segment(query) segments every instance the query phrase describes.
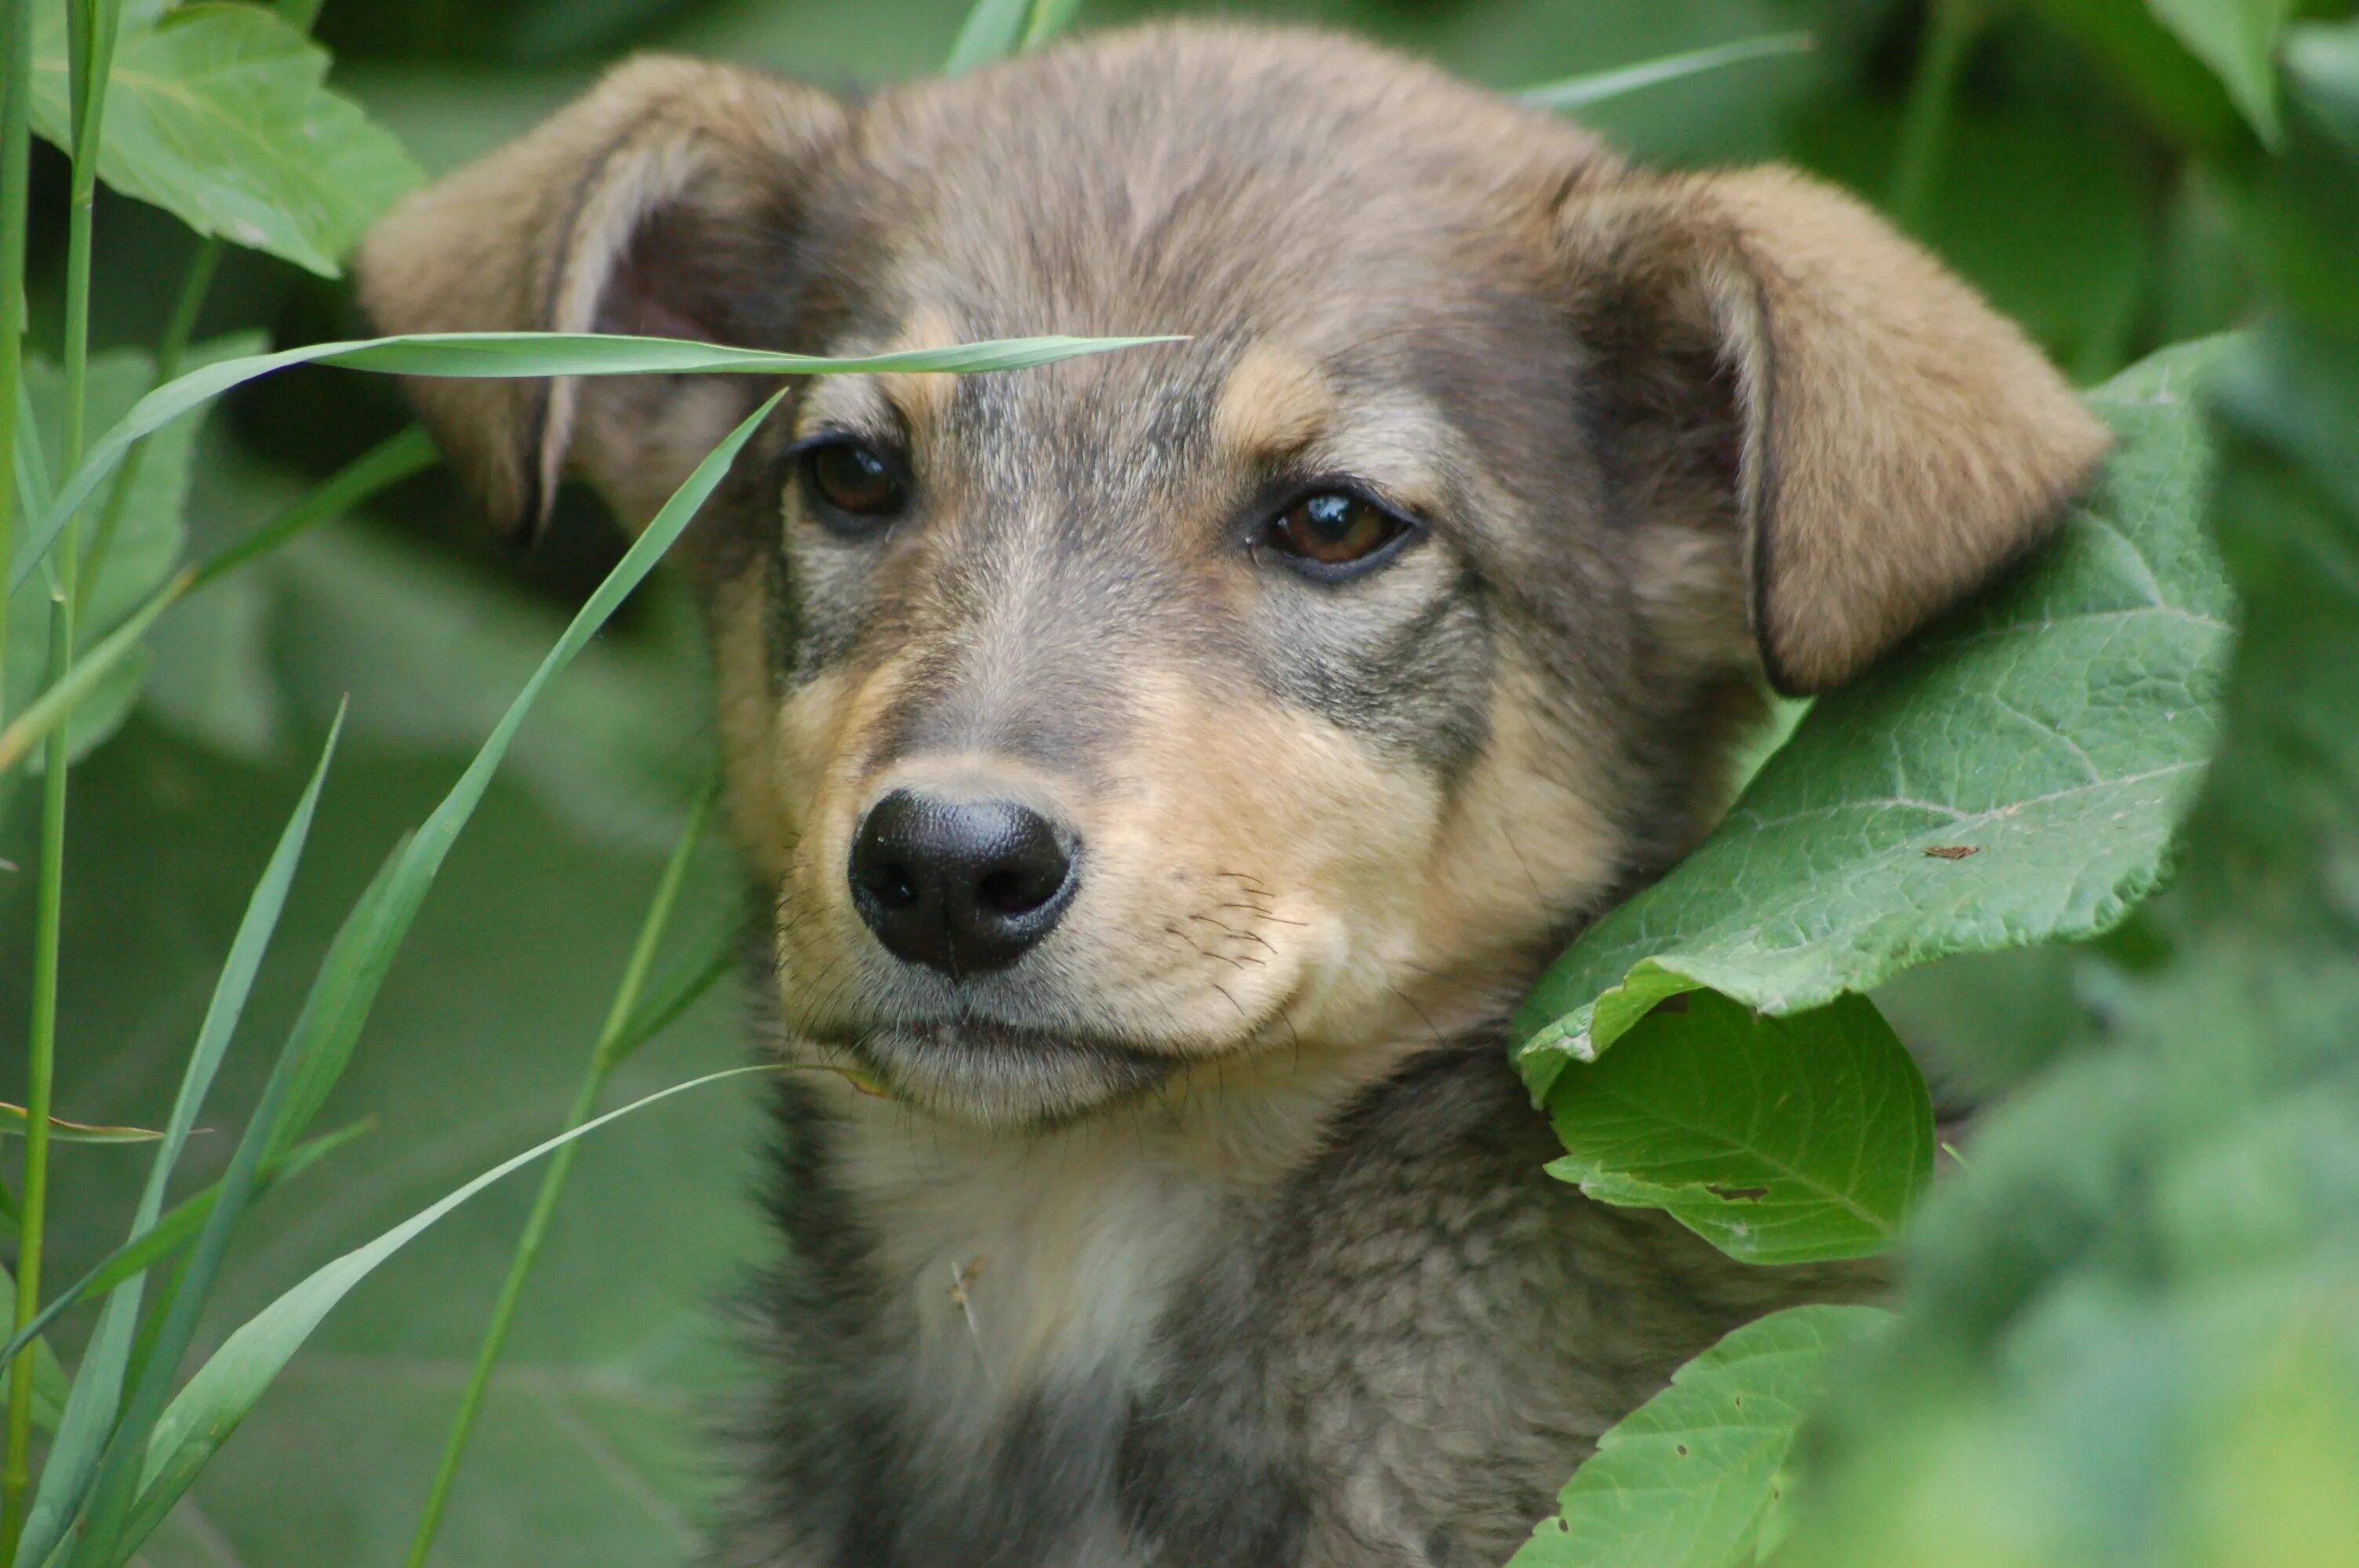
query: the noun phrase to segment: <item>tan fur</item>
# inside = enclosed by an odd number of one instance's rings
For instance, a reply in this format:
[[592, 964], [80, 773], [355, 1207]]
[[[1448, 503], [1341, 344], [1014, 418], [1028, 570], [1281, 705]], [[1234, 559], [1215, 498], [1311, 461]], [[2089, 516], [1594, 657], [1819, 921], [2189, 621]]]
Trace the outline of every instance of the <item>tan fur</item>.
[[1668, 179], [1582, 196], [1565, 205], [1559, 233], [1572, 269], [1593, 284], [1638, 280], [1670, 296], [1670, 308], [1709, 327], [1736, 379], [1743, 444], [1739, 507], [1750, 545], [1756, 631], [1769, 674], [1787, 691], [1822, 691], [1849, 679], [1884, 650], [2017, 554], [2091, 477], [2110, 439], [2023, 335], [1938, 263], [1847, 196], [1788, 170], [1766, 168]]
[[1221, 392], [1212, 420], [1216, 438], [1239, 458], [1249, 460], [1286, 456], [1306, 445], [1335, 412], [1336, 398], [1315, 365], [1268, 344], [1256, 344], [1243, 354]]

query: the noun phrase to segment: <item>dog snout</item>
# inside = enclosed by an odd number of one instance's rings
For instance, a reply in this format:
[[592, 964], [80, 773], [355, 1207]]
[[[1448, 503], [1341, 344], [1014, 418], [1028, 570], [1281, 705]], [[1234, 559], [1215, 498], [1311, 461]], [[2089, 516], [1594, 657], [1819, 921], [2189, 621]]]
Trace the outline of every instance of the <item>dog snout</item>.
[[1036, 810], [1007, 800], [957, 801], [901, 788], [870, 808], [854, 838], [848, 872], [853, 903], [864, 923], [887, 950], [905, 961], [924, 965], [956, 979], [1008, 966], [1049, 935], [1070, 905], [1078, 884], [1074, 836]]

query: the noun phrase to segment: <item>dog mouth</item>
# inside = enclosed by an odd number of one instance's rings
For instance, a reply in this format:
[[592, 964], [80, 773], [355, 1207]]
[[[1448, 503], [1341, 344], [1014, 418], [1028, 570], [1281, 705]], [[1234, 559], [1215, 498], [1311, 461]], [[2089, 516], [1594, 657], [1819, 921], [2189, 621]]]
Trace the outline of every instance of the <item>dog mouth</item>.
[[955, 1021], [894, 1022], [819, 1037], [849, 1056], [889, 1095], [932, 1110], [994, 1126], [1040, 1128], [1069, 1122], [1116, 1101], [1151, 1093], [1185, 1065], [1184, 1058], [1129, 1044], [972, 1017]]

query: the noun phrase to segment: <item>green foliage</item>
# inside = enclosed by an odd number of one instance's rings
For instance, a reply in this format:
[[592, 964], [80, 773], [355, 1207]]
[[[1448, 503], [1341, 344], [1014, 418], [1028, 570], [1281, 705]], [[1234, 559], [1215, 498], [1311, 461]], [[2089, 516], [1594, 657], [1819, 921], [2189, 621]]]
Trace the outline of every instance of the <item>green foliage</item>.
[[1625, 1047], [1561, 1080], [1548, 1107], [1568, 1153], [1548, 1168], [1601, 1202], [1662, 1209], [1735, 1258], [1762, 1265], [1868, 1256], [1889, 1247], [1933, 1174], [1934, 1128], [1928, 1090], [1905, 1047], [1866, 999], [1848, 996], [1820, 1011], [1762, 1021], [1737, 1003], [1708, 991], [1669, 998], [1629, 1032]]
[[[1809, 1448], [1810, 1485], [1773, 1558], [1780, 1565], [2066, 1565], [2343, 1563], [2359, 1529], [2346, 1478], [2359, 1453], [2359, 1340], [2348, 1305], [2359, 1279], [2359, 1072], [2351, 1029], [2359, 1011], [2359, 343], [2334, 304], [2311, 319], [2296, 292], [2268, 327], [2226, 350], [2208, 384], [2223, 458], [2202, 494], [2245, 610], [2225, 692], [2225, 743], [2190, 821], [2168, 945], [2104, 977], [2100, 1030], [1990, 1115], [1962, 1174], [1908, 1228], [1899, 1318], [1835, 1385]], [[2299, 34], [2288, 180], [2272, 166], [2245, 174], [2273, 199], [2253, 243], [2308, 244], [2343, 222], [2359, 186], [2359, 134], [2336, 110], [2359, 82], [2359, 23]], [[1677, 1506], [1694, 1511], [1709, 1498], [1690, 1489]]]
[[2216, 344], [2169, 351], [2091, 395], [2121, 440], [2101, 490], [2070, 516], [2033, 568], [1940, 624], [1857, 685], [1821, 699], [1708, 841], [1661, 881], [1602, 919], [1545, 977], [1517, 1017], [1518, 1063], [1536, 1094], [1548, 1095], [1569, 1062], [1598, 1056], [1664, 998], [1705, 987], [1773, 1013], [1789, 1013], [1876, 986], [1908, 967], [1951, 955], [2091, 936], [2114, 925], [2161, 881], [2171, 829], [2218, 738], [2215, 701], [2229, 641], [2230, 596], [2200, 519], [2212, 457], [2193, 394]]
[[[167, 209], [199, 233], [221, 236], [330, 276], [373, 221], [422, 177], [398, 142], [322, 83], [329, 58], [271, 11], [245, 4], [198, 4], [174, 8], [150, 21], [128, 6], [114, 66], [99, 176], [116, 189]], [[64, 0], [23, 0], [36, 9], [33, 117], [38, 133], [60, 146], [70, 146]]]
[[1738, 1329], [1679, 1370], [1671, 1385], [1616, 1426], [1562, 1490], [1560, 1514], [1536, 1526], [1533, 1541], [1513, 1558], [1510, 1568], [1721, 1568], [1767, 1554], [1791, 1517], [1789, 1457], [1803, 1420], [1821, 1401], [1833, 1357], [1875, 1337], [1889, 1319], [1880, 1309], [1854, 1306], [1810, 1306], [1781, 1312]]
[[[84, 615], [100, 625], [113, 624], [161, 586], [179, 562], [184, 542], [183, 513], [192, 447], [205, 410], [194, 409], [157, 431], [125, 505], [126, 524], [96, 581], [84, 586]], [[0, 711], [13, 716], [23, 709], [42, 687], [42, 657], [49, 633], [46, 595], [18, 594], [7, 622], [6, 699]], [[74, 708], [71, 729], [72, 755], [79, 757], [114, 732], [140, 697], [147, 662], [136, 654], [122, 663]], [[89, 366], [89, 410], [102, 426], [122, 416], [153, 384], [153, 360], [138, 350], [124, 349], [99, 354]], [[49, 474], [66, 471], [60, 459], [64, 391], [61, 371], [47, 360], [34, 358], [26, 366], [25, 384], [34, 427], [31, 440], [20, 437], [20, 452], [37, 453]], [[213, 346], [206, 357], [222, 357], [257, 346], [252, 336]]]
[[2296, 0], [2148, 0], [2153, 13], [2195, 54], [2216, 71], [2237, 105], [2265, 140], [2276, 144], [2281, 134], [2275, 58], [2277, 37], [2294, 12]]

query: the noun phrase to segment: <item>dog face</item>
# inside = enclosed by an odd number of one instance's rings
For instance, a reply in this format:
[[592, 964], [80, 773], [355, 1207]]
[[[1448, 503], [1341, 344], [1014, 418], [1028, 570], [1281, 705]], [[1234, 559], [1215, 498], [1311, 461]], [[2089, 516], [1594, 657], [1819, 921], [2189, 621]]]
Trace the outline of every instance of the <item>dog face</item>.
[[[2095, 464], [2104, 438], [2037, 353], [1952, 278], [1843, 197], [1777, 171], [1669, 178], [1633, 174], [1591, 138], [1387, 55], [1322, 35], [1180, 27], [1122, 33], [852, 106], [785, 81], [677, 60], [636, 61], [533, 135], [409, 201], [372, 239], [361, 265], [368, 306], [388, 330], [624, 330], [842, 355], [1038, 333], [1186, 335], [1183, 341], [987, 376], [837, 376], [803, 382], [696, 524], [688, 563], [709, 605], [740, 835], [776, 901], [779, 1001], [797, 1039], [847, 1056], [923, 1108], [997, 1127], [1049, 1125], [1172, 1086], [1317, 1072], [1353, 1081], [1497, 1014], [1580, 922], [1683, 851], [1723, 804], [1725, 756], [1768, 681], [1793, 691], [1836, 685], [2028, 543]], [[759, 393], [718, 376], [527, 384], [418, 383], [420, 406], [496, 512], [530, 516], [570, 468], [642, 523]]]

